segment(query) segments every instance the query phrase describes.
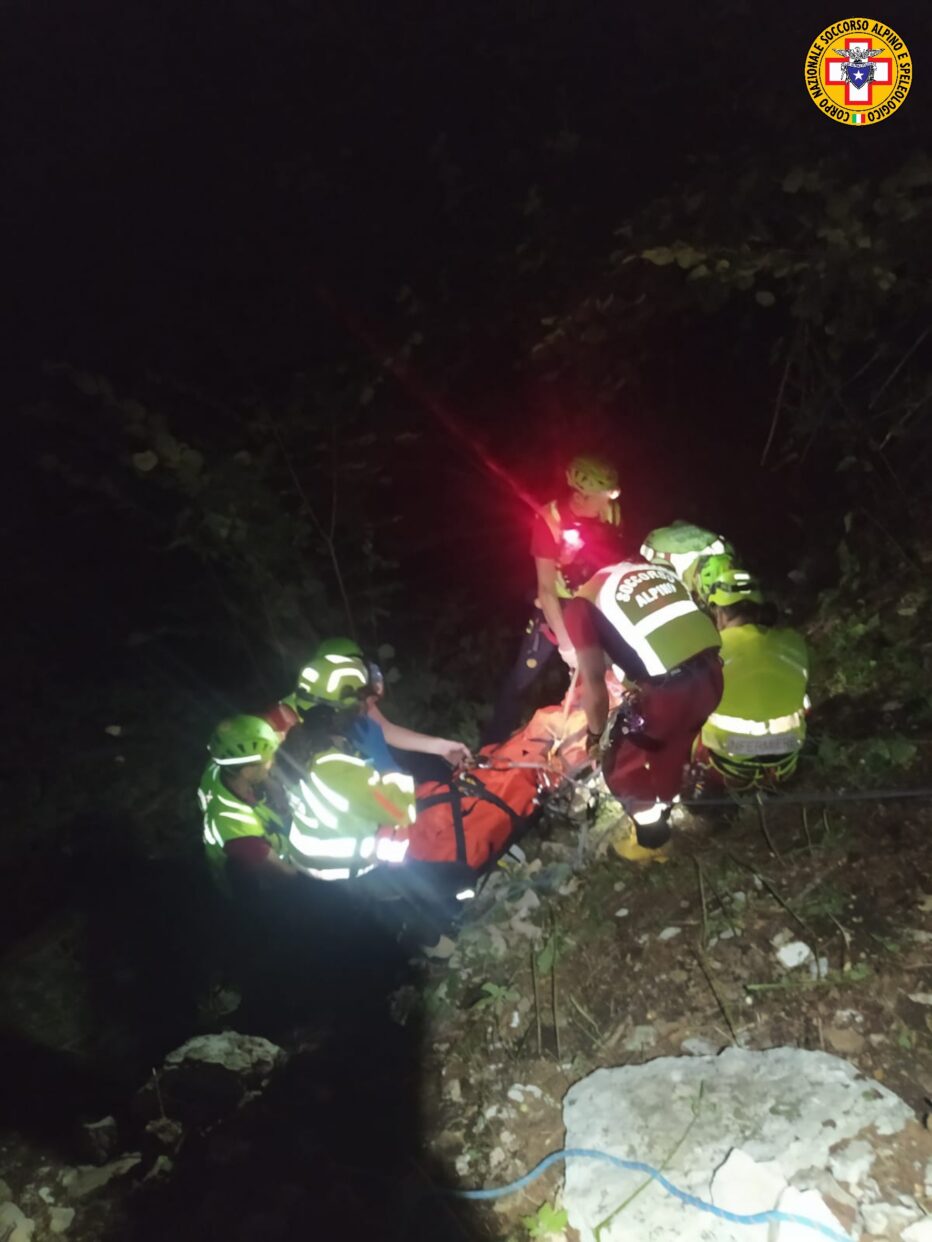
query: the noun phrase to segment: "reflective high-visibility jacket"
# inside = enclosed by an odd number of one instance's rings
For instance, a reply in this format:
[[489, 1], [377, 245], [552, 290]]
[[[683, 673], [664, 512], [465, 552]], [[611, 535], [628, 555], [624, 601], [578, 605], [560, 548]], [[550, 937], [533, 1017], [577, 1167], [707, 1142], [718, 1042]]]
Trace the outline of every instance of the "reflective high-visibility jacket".
[[622, 562], [599, 574], [585, 594], [596, 591], [595, 604], [641, 659], [649, 676], [662, 676], [699, 653], [720, 648], [720, 637], [710, 618], [696, 606], [685, 586], [669, 568], [640, 563]]
[[805, 643], [798, 631], [782, 628], [768, 628], [748, 624], [726, 628], [721, 634], [724, 671], [724, 693], [718, 708], [709, 717], [702, 731], [701, 741], [710, 751], [733, 758], [791, 754], [801, 749], [806, 733], [805, 713], [808, 672], [808, 657]]
[[277, 856], [281, 857], [285, 847], [282, 835], [283, 824], [272, 809], [263, 803], [249, 804], [228, 789], [222, 779], [220, 766], [212, 762], [206, 769], [198, 790], [198, 799], [203, 815], [203, 838], [207, 857], [219, 882], [225, 887], [225, 843], [238, 837], [255, 836], [263, 838]]
[[402, 862], [408, 849], [407, 831], [415, 816], [414, 778], [399, 772], [379, 773], [363, 758], [334, 749], [315, 756], [309, 765], [307, 776], [287, 792], [293, 816], [288, 839], [290, 861], [310, 875], [322, 880], [346, 880], [362, 875], [381, 862]]

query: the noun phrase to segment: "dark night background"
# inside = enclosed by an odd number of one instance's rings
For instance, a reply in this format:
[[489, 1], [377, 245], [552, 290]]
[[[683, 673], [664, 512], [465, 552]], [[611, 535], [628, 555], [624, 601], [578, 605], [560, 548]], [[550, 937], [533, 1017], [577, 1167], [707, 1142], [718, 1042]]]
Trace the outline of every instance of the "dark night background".
[[[527, 509], [481, 462], [488, 453], [540, 501], [556, 493], [567, 457], [594, 446], [618, 460], [631, 541], [679, 516], [724, 529], [780, 591], [799, 566], [818, 587], [832, 582], [837, 542], [851, 527], [892, 531], [904, 545], [924, 523], [929, 446], [919, 340], [929, 318], [928, 12], [911, 3], [871, 9], [907, 39], [917, 76], [901, 113], [863, 130], [820, 117], [803, 87], [804, 53], [821, 28], [845, 16], [836, 5], [715, 0], [704, 6], [473, 0], [462, 4], [239, 0], [58, 4], [19, 1], [2, 12], [5, 493], [6, 819], [3, 929], [14, 940], [69, 903], [122, 881], [122, 863], [171, 866], [199, 848], [193, 792], [211, 725], [225, 712], [263, 705], [287, 691], [298, 660], [322, 635], [347, 630], [339, 573], [360, 635], [399, 674], [392, 698], [407, 721], [473, 738], [515, 645], [532, 586]], [[690, 244], [702, 255], [665, 265], [642, 259], [644, 249]], [[764, 466], [760, 462], [777, 402], [781, 418]], [[167, 1018], [155, 1045], [182, 1034]], [[797, 168], [815, 180], [787, 191]], [[431, 406], [455, 418], [459, 439]]]

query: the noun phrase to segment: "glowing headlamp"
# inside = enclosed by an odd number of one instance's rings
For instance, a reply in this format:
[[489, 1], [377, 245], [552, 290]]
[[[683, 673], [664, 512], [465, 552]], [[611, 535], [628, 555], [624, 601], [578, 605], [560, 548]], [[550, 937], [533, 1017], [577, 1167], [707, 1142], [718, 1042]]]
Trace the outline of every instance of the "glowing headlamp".
[[581, 547], [583, 543], [582, 536], [578, 530], [573, 528], [563, 531], [562, 540], [565, 545], [570, 548], [577, 549]]

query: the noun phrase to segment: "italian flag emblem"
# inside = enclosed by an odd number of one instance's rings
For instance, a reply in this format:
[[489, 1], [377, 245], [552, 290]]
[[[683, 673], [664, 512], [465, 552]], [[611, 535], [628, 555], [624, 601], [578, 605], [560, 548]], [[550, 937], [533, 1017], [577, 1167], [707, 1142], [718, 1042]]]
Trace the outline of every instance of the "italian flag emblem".
[[863, 117], [861, 113], [855, 112], [851, 114], [851, 124], [859, 125], [863, 123]]

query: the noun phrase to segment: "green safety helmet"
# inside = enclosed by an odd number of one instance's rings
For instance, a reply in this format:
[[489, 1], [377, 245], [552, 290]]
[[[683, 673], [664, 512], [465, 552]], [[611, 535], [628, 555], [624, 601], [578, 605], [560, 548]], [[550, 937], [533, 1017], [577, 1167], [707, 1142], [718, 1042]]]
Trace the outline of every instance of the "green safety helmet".
[[253, 763], [265, 763], [273, 758], [278, 748], [280, 740], [279, 736], [268, 722], [260, 717], [249, 715], [239, 715], [223, 721], [216, 728], [208, 747], [211, 758], [217, 764], [223, 766], [243, 765]]
[[346, 637], [336, 637], [322, 640], [314, 656], [315, 661], [331, 655], [363, 658], [367, 667], [369, 684], [374, 694], [379, 697], [383, 696], [385, 683], [381, 668], [373, 662], [365, 659], [361, 646], [356, 640]]
[[706, 602], [711, 605], [724, 607], [742, 602], [763, 603], [763, 597], [758, 580], [745, 571], [731, 567], [721, 572], [716, 580], [710, 584]]
[[335, 655], [362, 658], [363, 652], [358, 642], [354, 639], [347, 637], [332, 637], [321, 641], [313, 657], [315, 661], [330, 655]]
[[735, 569], [733, 557], [727, 553], [709, 556], [703, 559], [698, 563], [694, 573], [694, 592], [703, 601], [707, 601], [710, 593], [715, 585], [726, 571]]
[[328, 704], [334, 706], [347, 706], [359, 700], [361, 693], [370, 683], [369, 671], [364, 659], [355, 655], [345, 655], [331, 652], [323, 655], [317, 654], [301, 671], [295, 694], [295, 700], [299, 710], [306, 710], [314, 704]]
[[591, 495], [605, 492], [609, 493], [612, 499], [616, 499], [619, 493], [617, 471], [613, 465], [601, 458], [593, 456], [576, 456], [569, 464], [566, 477], [570, 488], [586, 495]]
[[734, 548], [728, 541], [714, 532], [679, 519], [666, 527], [658, 528], [648, 533], [639, 553], [651, 564], [664, 566], [671, 569], [692, 590], [695, 586], [695, 572], [700, 558], [719, 555], [734, 556]]

